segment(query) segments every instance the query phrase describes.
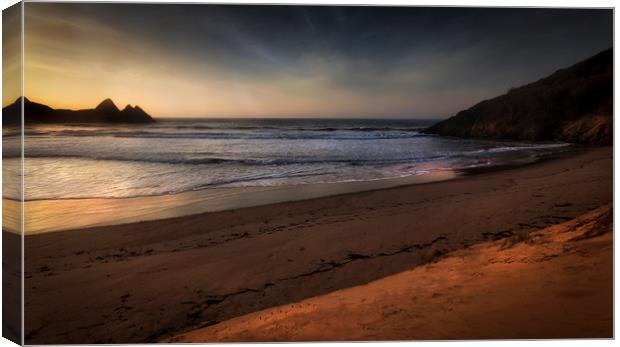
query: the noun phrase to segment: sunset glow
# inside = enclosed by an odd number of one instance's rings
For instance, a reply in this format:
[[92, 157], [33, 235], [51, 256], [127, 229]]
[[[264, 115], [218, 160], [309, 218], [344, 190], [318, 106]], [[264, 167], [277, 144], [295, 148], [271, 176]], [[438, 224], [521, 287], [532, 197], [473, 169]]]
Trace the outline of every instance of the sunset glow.
[[[605, 48], [609, 39], [608, 21], [599, 21], [610, 12], [580, 11], [581, 24], [575, 25], [568, 10], [513, 11], [472, 9], [442, 12], [444, 20], [427, 25], [437, 9], [383, 9], [369, 12], [364, 7], [238, 6], [221, 6], [101, 4], [61, 4], [27, 3], [25, 9], [25, 96], [56, 108], [92, 108], [105, 98], [111, 98], [120, 106], [138, 104], [156, 117], [398, 117], [429, 118], [447, 117], [479, 100], [501, 94], [511, 86], [551, 72], [555, 67], [570, 64]], [[488, 22], [483, 36], [459, 29], [468, 22]], [[3, 106], [15, 100], [17, 94], [5, 93]], [[388, 25], [393, 15], [407, 17], [396, 25]], [[532, 25], [505, 25], [505, 21], [516, 22], [530, 21]], [[538, 51], [537, 64], [526, 58]], [[553, 22], [554, 32], [541, 31]], [[497, 74], [506, 68], [511, 73]], [[493, 53], [486, 48], [494, 44]], [[592, 36], [599, 28], [602, 34]]]

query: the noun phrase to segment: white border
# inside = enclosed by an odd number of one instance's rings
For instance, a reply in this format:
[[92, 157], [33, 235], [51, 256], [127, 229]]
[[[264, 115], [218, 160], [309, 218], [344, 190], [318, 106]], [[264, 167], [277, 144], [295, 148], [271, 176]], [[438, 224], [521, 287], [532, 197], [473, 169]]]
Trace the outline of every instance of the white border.
[[[595, 0], [586, 1], [568, 0], [547, 0], [543, 1], [527, 0], [505, 0], [500, 2], [489, 0], [452, 0], [448, 1], [442, 0], [378, 0], [374, 1], [362, 0], [339, 0], [335, 1], [317, 0], [288, 0], [284, 1], [252, 0], [237, 1], [233, 0], [205, 1], [159, 0], [143, 1], [136, 0], [128, 2], [141, 3], [209, 3], [232, 4], [275, 4], [338, 5], [370, 5], [393, 6], [460, 6], [483, 7], [568, 7], [597, 8], [615, 8], [615, 1]], [[616, 344], [616, 340], [556, 340], [534, 341], [505, 341], [489, 340], [484, 341], [430, 342], [368, 342], [363, 344], [370, 346], [408, 345], [417, 346], [477, 346], [482, 344], [486, 346], [563, 346], [607, 346]], [[321, 346], [347, 346], [357, 345], [361, 343], [320, 343]], [[615, 280], [618, 276], [618, 267], [614, 266], [614, 299], [619, 290]], [[14, 346], [13, 342], [0, 338], [0, 347]], [[614, 143], [618, 142], [619, 136], [616, 122], [614, 122]], [[614, 182], [620, 165], [614, 156]], [[18, 2], [5, 0], [2, 4], [4, 9]], [[614, 87], [614, 115], [616, 111], [616, 102], [619, 92]], [[103, 2], [101, 1], [85, 0], [77, 1], [65, 0], [62, 2]], [[618, 34], [618, 29], [614, 24], [614, 48]], [[614, 237], [614, 250], [618, 249], [619, 243], [618, 239]], [[224, 344], [231, 347], [246, 346], [249, 344]], [[614, 327], [614, 333], [618, 331], [619, 323], [615, 318]], [[618, 317], [617, 306], [614, 301], [614, 318]], [[618, 76], [617, 69], [614, 69], [614, 86]], [[614, 209], [614, 220], [618, 220], [619, 213]], [[281, 344], [267, 343], [260, 346], [275, 346]], [[618, 62], [618, 56], [614, 55], [614, 67]], [[49, 1], [27, 0], [27, 2], [51, 2]], [[614, 200], [618, 191], [614, 183]], [[317, 343], [304, 343], [304, 345], [320, 345]], [[22, 68], [22, 95], [23, 93], [23, 72]], [[24, 56], [22, 39], [22, 62]], [[24, 25], [22, 20], [22, 30]], [[616, 264], [614, 256], [614, 265]]]

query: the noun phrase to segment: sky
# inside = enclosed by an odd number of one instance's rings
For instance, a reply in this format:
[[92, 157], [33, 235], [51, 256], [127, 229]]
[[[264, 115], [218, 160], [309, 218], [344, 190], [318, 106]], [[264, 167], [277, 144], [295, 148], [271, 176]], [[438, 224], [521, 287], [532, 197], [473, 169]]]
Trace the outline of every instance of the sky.
[[[92, 108], [105, 98], [112, 98], [121, 109], [125, 104], [139, 105], [155, 117], [272, 117], [445, 118], [482, 100], [503, 94], [510, 88], [534, 81], [612, 46], [612, 11], [608, 9], [511, 9], [347, 6], [343, 7], [174, 4], [46, 3], [25, 3], [24, 90], [29, 99], [57, 108]], [[4, 93], [3, 104], [11, 103], [17, 96]]]

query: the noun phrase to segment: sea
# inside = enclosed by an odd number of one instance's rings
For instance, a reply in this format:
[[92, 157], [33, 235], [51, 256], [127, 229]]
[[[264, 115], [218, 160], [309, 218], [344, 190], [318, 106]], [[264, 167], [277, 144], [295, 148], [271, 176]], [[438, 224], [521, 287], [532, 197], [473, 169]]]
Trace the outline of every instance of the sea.
[[[306, 119], [162, 119], [152, 124], [120, 125], [30, 125], [24, 129], [24, 179], [26, 187], [24, 197], [26, 201], [93, 198], [112, 199], [157, 196], [230, 187], [296, 186], [309, 184], [383, 180], [402, 177], [419, 176], [445, 171], [462, 172], [475, 168], [492, 168], [497, 166], [530, 163], [571, 149], [570, 145], [563, 143], [535, 143], [454, 138], [423, 134], [422, 130], [436, 121], [430, 120]], [[4, 128], [3, 132], [4, 198], [19, 199], [19, 178], [16, 171], [21, 160], [20, 129]]]

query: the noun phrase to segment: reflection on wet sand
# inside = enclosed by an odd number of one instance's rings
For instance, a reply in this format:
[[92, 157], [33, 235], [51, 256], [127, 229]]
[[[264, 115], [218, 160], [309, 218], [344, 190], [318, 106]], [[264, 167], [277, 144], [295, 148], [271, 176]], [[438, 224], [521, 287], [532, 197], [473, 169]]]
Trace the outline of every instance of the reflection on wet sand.
[[[207, 212], [220, 211], [290, 201], [296, 201], [369, 190], [382, 189], [411, 184], [416, 184], [447, 180], [458, 176], [454, 171], [441, 171], [418, 176], [382, 180], [311, 184], [291, 186], [244, 187], [209, 189], [172, 195], [118, 199], [76, 199], [28, 201], [24, 203], [25, 214], [25, 234], [34, 234], [95, 226], [119, 224], [148, 220], [163, 219]], [[19, 203], [13, 200], [3, 199], [5, 208], [13, 210], [19, 208]]]

